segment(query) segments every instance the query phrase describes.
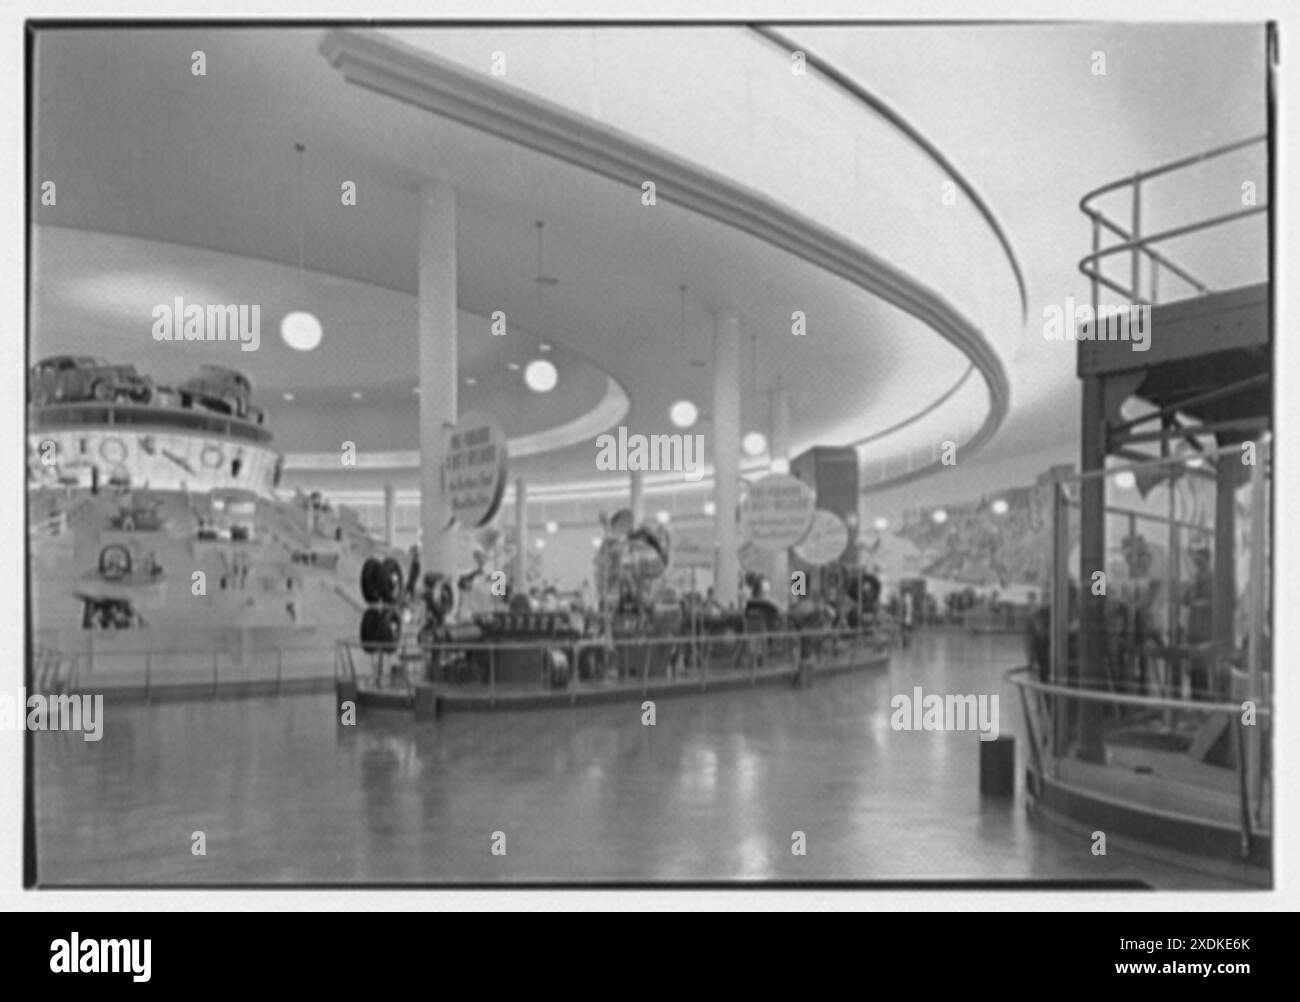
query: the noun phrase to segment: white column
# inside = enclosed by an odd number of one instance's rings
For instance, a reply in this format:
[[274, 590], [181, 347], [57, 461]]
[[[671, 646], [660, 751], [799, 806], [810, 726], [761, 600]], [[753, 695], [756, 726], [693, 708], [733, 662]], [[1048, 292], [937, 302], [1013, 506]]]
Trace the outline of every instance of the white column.
[[392, 548], [395, 544], [395, 488], [393, 484], [388, 483], [383, 486], [384, 510], [384, 542], [387, 547]]
[[520, 477], [516, 480], [515, 497], [515, 524], [517, 547], [512, 575], [513, 592], [517, 594], [527, 594], [527, 547], [528, 543], [527, 530], [527, 502], [525, 481]]
[[739, 567], [736, 516], [738, 492], [740, 429], [740, 350], [739, 317], [735, 310], [718, 315], [715, 322], [713, 364], [714, 383], [711, 448], [715, 472], [715, 538], [716, 544], [714, 593], [718, 602], [725, 607], [737, 605]]
[[450, 430], [458, 419], [457, 384], [457, 295], [456, 214], [455, 189], [444, 181], [430, 181], [421, 186], [418, 271], [419, 417], [421, 465], [421, 563], [428, 570], [450, 575], [455, 573], [454, 535], [448, 528], [451, 517], [450, 503], [443, 490], [443, 467]]
[[[788, 462], [790, 458], [789, 431], [789, 389], [779, 383], [772, 396], [772, 425], [770, 430], [769, 453], [772, 460], [782, 459]], [[789, 551], [782, 550], [774, 555], [772, 563], [771, 599], [778, 608], [786, 611], [790, 603]]]

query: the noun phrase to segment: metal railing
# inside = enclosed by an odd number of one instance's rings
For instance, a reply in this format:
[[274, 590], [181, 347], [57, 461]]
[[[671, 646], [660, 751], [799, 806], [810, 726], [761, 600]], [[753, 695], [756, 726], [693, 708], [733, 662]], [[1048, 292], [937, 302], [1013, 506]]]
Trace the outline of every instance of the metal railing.
[[[1091, 280], [1093, 306], [1097, 306], [1099, 286], [1103, 285], [1135, 304], [1155, 305], [1158, 301], [1159, 279], [1161, 267], [1203, 295], [1211, 291], [1210, 287], [1151, 245], [1227, 224], [1268, 210], [1268, 204], [1250, 206], [1240, 210], [1149, 234], [1142, 233], [1142, 187], [1145, 182], [1187, 167], [1197, 165], [1267, 141], [1267, 135], [1259, 135], [1221, 146], [1199, 154], [1179, 159], [1096, 188], [1082, 197], [1078, 207], [1092, 222], [1092, 252], [1079, 261], [1080, 273]], [[1131, 188], [1130, 228], [1126, 229], [1091, 204], [1095, 199], [1115, 191]], [[1130, 254], [1130, 286], [1126, 287], [1102, 274], [1102, 259], [1125, 253]], [[1149, 298], [1142, 297], [1142, 262], [1149, 262]], [[1121, 242], [1103, 247], [1103, 231], [1119, 238]]]
[[[319, 644], [299, 646], [261, 646], [246, 651], [202, 649], [102, 650], [92, 653], [63, 650], [39, 644], [33, 649], [32, 684], [40, 692], [92, 692], [149, 700], [162, 695], [203, 697], [252, 692], [276, 695], [290, 691], [323, 689], [335, 679], [329, 668], [332, 646]], [[119, 661], [127, 662], [126, 667], [105, 668]]]
[[877, 658], [893, 647], [896, 637], [884, 622], [856, 628], [758, 631], [627, 637], [539, 637], [535, 640], [407, 642], [390, 651], [365, 651], [357, 641], [339, 640], [335, 654], [336, 678], [413, 697], [416, 685], [429, 684], [444, 691], [481, 693], [491, 698], [528, 692], [641, 691], [663, 684], [707, 685], [724, 680], [756, 680], [797, 671], [802, 664], [825, 668], [842, 668]]
[[94, 426], [151, 426], [200, 432], [266, 444], [271, 442], [272, 434], [268, 429], [238, 417], [167, 407], [161, 405], [105, 402], [75, 402], [50, 404], [31, 408], [30, 427], [33, 431]]
[[[1068, 730], [1070, 714], [1060, 712], [1060, 702], [1089, 702], [1102, 704], [1110, 711], [1109, 731], [1112, 736], [1123, 727], [1137, 728], [1149, 724], [1151, 734], [1174, 734], [1169, 718], [1178, 714], [1193, 722], [1222, 716], [1232, 736], [1232, 755], [1236, 779], [1236, 825], [1240, 833], [1242, 858], [1249, 856], [1256, 836], [1268, 833], [1271, 827], [1268, 788], [1269, 769], [1263, 753], [1269, 744], [1260, 736], [1271, 725], [1272, 707], [1262, 698], [1255, 703], [1255, 740], [1247, 741], [1242, 702], [1204, 701], [1128, 693], [1049, 683], [1035, 677], [1033, 668], [1023, 667], [1009, 671], [1005, 677], [1018, 688], [1031, 754], [1030, 768], [1039, 779], [1058, 779], [1062, 764], [1071, 758], [1069, 735], [1061, 733], [1063, 726]], [[1191, 820], [1212, 822], [1222, 820], [1197, 811], [1197, 804], [1188, 799], [1183, 811]], [[1118, 799], [1120, 791], [1109, 785], [1096, 785], [1088, 789], [1111, 800]], [[1152, 804], [1133, 800], [1127, 806], [1150, 811]], [[1195, 786], [1186, 774], [1169, 782]]]

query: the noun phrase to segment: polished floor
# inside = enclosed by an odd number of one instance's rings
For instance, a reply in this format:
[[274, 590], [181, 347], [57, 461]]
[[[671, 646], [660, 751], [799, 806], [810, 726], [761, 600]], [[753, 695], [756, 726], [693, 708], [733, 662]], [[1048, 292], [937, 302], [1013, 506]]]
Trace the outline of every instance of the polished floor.
[[[90, 744], [71, 734], [35, 734], [39, 882], [43, 884], [426, 883], [545, 881], [1141, 880], [1159, 888], [1230, 888], [1238, 885], [1114, 848], [1094, 857], [1090, 840], [1029, 821], [1019, 792], [1014, 801], [981, 799], [978, 789], [979, 736], [971, 732], [892, 731], [889, 698], [900, 692], [1000, 695], [1000, 727], [1025, 755], [1018, 696], [1001, 675], [1021, 660], [1019, 637], [941, 633], [921, 636], [886, 669], [819, 679], [810, 690], [776, 687], [659, 701], [655, 726], [643, 726], [640, 703], [512, 713], [451, 715], [423, 725], [404, 714], [369, 715], [353, 728], [337, 724], [331, 695], [107, 707], [103, 741]], [[207, 855], [192, 855], [192, 833], [204, 832]], [[795, 831], [805, 833], [806, 856], [791, 853]]]

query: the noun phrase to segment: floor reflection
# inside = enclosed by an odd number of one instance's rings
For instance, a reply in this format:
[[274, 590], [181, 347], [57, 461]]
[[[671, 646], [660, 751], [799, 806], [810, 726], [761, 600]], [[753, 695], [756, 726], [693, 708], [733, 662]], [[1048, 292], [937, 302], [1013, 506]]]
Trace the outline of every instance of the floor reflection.
[[[103, 741], [89, 744], [64, 733], [35, 735], [40, 872], [42, 883], [458, 882], [462, 881], [972, 879], [1005, 878], [1137, 878], [1167, 888], [1237, 886], [1131, 854], [1090, 855], [1090, 841], [1029, 824], [1020, 801], [983, 801], [978, 794], [978, 737], [975, 733], [895, 732], [889, 726], [889, 697], [919, 684], [928, 692], [999, 693], [1002, 731], [1021, 737], [1017, 695], [1001, 674], [1019, 662], [1019, 637], [923, 635], [886, 670], [819, 679], [810, 690], [777, 687], [658, 701], [655, 727], [642, 726], [640, 702], [526, 713], [450, 715], [433, 724], [415, 724], [407, 714], [371, 714], [354, 728], [337, 724], [330, 696], [107, 707]], [[191, 855], [191, 834], [205, 832], [207, 856]], [[795, 831], [806, 833], [806, 855], [790, 852]], [[496, 831], [506, 833], [506, 855], [491, 853]]]

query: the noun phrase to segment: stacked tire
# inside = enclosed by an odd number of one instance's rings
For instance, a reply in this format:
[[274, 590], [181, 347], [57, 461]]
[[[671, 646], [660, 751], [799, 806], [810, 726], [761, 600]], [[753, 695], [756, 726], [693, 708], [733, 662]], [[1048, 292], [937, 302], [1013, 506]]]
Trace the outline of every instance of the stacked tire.
[[396, 652], [401, 642], [402, 619], [399, 607], [403, 589], [401, 564], [395, 559], [369, 557], [363, 564], [360, 581], [362, 596], [367, 607], [362, 616], [360, 627], [360, 640], [363, 651], [370, 654]]

